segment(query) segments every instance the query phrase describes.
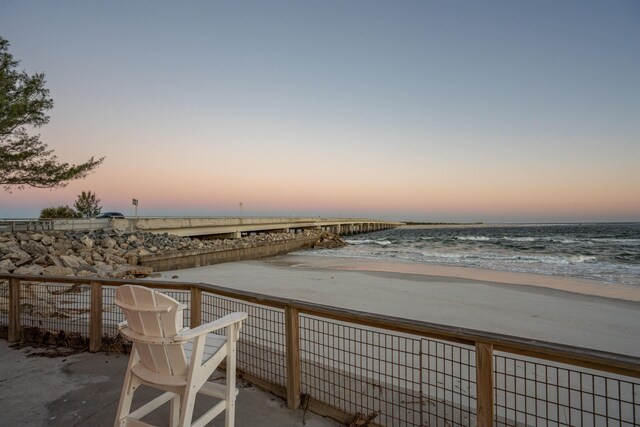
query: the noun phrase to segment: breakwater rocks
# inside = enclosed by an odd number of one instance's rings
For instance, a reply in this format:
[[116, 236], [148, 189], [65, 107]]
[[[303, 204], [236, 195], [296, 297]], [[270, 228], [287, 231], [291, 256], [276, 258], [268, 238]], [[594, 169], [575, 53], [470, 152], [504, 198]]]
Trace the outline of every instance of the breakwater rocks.
[[214, 239], [208, 240], [164, 234], [158, 235], [146, 232], [123, 232], [109, 229], [87, 232], [21, 232], [0, 234], [0, 272], [18, 274], [87, 277], [122, 278], [145, 277], [153, 273], [153, 268], [141, 265], [141, 260], [156, 255], [171, 254], [176, 257], [196, 250], [203, 250], [209, 252], [219, 252], [279, 244], [299, 240], [310, 241], [309, 246], [315, 248], [333, 248], [347, 245], [340, 237], [330, 233], [317, 230], [307, 230], [300, 234], [282, 233], [268, 233], [243, 237], [238, 239]]

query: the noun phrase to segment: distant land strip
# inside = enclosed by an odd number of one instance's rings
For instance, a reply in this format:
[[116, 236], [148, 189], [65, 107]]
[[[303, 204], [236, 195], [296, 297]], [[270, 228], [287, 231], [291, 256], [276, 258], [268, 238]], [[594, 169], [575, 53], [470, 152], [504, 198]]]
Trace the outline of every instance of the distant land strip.
[[400, 221], [402, 222], [406, 225], [483, 225], [486, 223], [482, 222], [424, 222], [404, 221]]

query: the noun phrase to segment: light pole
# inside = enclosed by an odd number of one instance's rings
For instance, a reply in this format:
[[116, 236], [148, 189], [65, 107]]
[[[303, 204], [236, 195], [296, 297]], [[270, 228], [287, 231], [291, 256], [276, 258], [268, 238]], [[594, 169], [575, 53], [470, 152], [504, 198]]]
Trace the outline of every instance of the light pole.
[[135, 207], [135, 227], [137, 230], [138, 214], [138, 199], [134, 198], [132, 199], [132, 203]]
[[239, 202], [240, 214], [241, 219], [243, 215], [243, 202]]

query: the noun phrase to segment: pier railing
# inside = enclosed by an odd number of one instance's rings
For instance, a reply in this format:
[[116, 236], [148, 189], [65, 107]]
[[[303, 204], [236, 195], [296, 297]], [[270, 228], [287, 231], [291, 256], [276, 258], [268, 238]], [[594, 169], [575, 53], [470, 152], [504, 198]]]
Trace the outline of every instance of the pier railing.
[[45, 341], [84, 346], [91, 351], [122, 348], [117, 336], [117, 323], [123, 320], [123, 314], [114, 304], [115, 288], [123, 284], [134, 283], [159, 289], [187, 305], [184, 322], [192, 327], [234, 311], [245, 311], [250, 315], [242, 330], [238, 348], [238, 369], [243, 378], [286, 399], [290, 408], [305, 407], [343, 422], [372, 419], [369, 425], [391, 426], [488, 425], [511, 426], [640, 425], [640, 357], [595, 350], [328, 306], [206, 284], [155, 281], [31, 276], [0, 274], [0, 328], [10, 341]]

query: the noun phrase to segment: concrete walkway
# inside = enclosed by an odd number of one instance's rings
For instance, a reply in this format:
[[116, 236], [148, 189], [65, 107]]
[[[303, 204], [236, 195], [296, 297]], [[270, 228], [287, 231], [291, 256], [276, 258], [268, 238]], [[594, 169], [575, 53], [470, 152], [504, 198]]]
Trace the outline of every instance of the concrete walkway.
[[[4, 339], [0, 339], [0, 426], [113, 426], [116, 410], [129, 356], [118, 354], [92, 353], [69, 354], [56, 357], [34, 356], [39, 353], [52, 353], [40, 348], [26, 347], [22, 349], [13, 349]], [[278, 426], [286, 427], [303, 426], [303, 412], [289, 410], [282, 399], [248, 385], [241, 385], [237, 403], [236, 426]], [[305, 427], [335, 427], [340, 425], [308, 411], [305, 416]], [[156, 425], [168, 425], [168, 404], [156, 413], [149, 416], [143, 420]], [[154, 390], [142, 387], [135, 395], [143, 401], [156, 394]], [[196, 403], [196, 417], [205, 412], [206, 397]], [[225, 417], [221, 415], [208, 425], [223, 426]], [[219, 378], [224, 378], [224, 372], [216, 373]]]

